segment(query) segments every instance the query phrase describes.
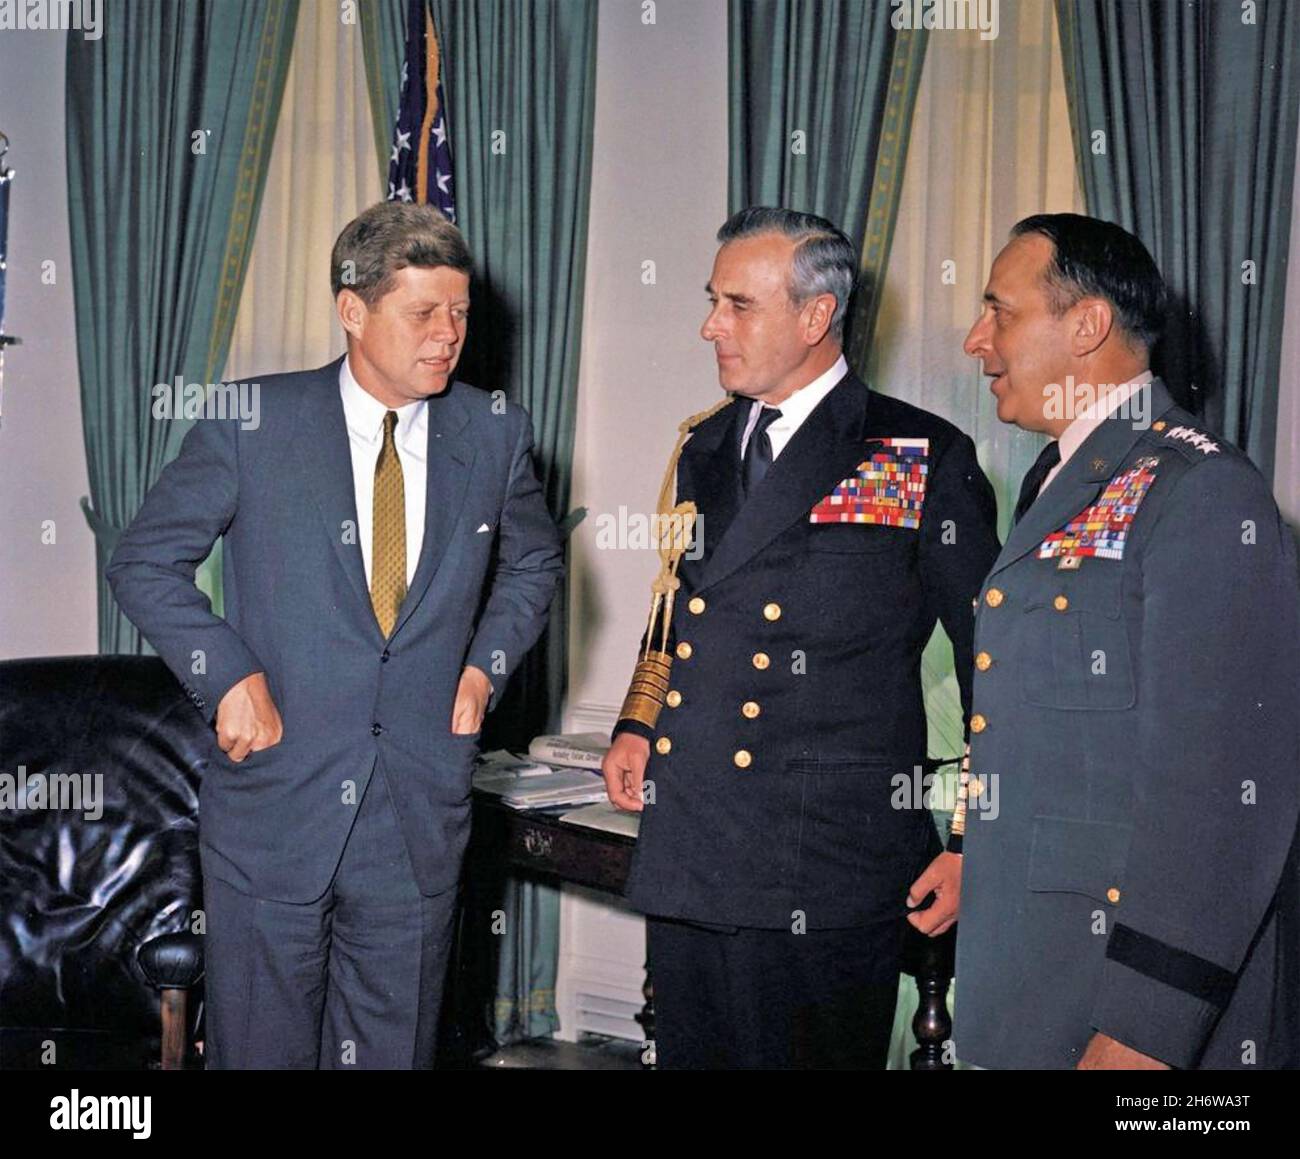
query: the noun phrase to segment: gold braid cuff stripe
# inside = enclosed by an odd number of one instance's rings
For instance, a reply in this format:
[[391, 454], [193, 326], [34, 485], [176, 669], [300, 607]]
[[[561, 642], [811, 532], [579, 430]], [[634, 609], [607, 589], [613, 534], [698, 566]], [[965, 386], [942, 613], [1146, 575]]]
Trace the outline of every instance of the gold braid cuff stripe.
[[636, 721], [652, 729], [656, 727], [658, 717], [668, 691], [672, 659], [666, 652], [652, 651], [648, 657], [639, 661], [634, 672], [630, 687], [619, 715], [619, 719]]

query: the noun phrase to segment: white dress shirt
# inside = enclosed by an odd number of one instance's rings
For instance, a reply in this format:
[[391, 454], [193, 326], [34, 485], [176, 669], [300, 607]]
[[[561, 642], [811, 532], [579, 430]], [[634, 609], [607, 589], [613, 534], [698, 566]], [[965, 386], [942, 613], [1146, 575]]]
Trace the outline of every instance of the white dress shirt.
[[[358, 520], [358, 532], [368, 588], [372, 578], [374, 475], [383, 440], [384, 419], [389, 408], [364, 389], [354, 378], [346, 357], [339, 371], [339, 382], [351, 454], [352, 473]], [[411, 585], [419, 558], [424, 532], [427, 467], [428, 429], [427, 400], [420, 400], [395, 409], [398, 416], [394, 437], [399, 462], [402, 467], [406, 530], [405, 556], [407, 587]]]
[[1061, 457], [1060, 462], [1048, 473], [1039, 489], [1040, 496], [1065, 466], [1069, 459], [1098, 427], [1133, 394], [1152, 381], [1154, 376], [1149, 370], [1133, 381], [1120, 384], [1103, 399], [1083, 410], [1060, 435], [1058, 441]]
[[774, 462], [795, 433], [815, 408], [848, 372], [848, 363], [842, 354], [831, 368], [805, 386], [797, 390], [788, 398], [775, 408], [754, 399], [742, 437], [741, 450], [742, 458], [749, 439], [762, 409], [779, 409], [782, 415], [767, 428]]

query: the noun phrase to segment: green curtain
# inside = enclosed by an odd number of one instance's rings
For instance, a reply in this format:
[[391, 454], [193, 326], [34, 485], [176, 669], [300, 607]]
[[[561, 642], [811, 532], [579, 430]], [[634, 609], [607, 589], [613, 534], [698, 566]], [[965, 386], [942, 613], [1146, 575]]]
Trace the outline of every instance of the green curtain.
[[[359, 15], [363, 38], [363, 50], [373, 129], [380, 172], [380, 189], [387, 189], [390, 152], [397, 115], [404, 50], [406, 4], [399, 0], [360, 0]], [[453, 141], [453, 162], [455, 150]]]
[[225, 360], [251, 244], [297, 19], [298, 0], [186, 0], [182, 3], [121, 0], [105, 7], [102, 39], [68, 36], [66, 85], [68, 193], [77, 344], [90, 499], [82, 503], [96, 538], [100, 650], [107, 653], [143, 651], [139, 634], [117, 607], [102, 575], [113, 546], [167, 461], [177, 453], [188, 423], [153, 419], [151, 389], [157, 383], [218, 381]]
[[729, 0], [729, 206], [732, 212], [749, 205], [776, 205], [821, 215], [839, 225], [861, 249], [861, 275], [849, 322], [845, 351], [858, 373], [863, 375], [905, 169], [906, 148], [924, 58], [926, 35], [892, 28], [889, 6], [853, 0]]
[[[596, 0], [433, 0], [432, 9], [441, 47], [458, 221], [475, 257], [472, 318], [460, 375], [486, 390], [500, 389], [532, 413], [539, 471], [551, 513], [560, 521], [568, 510], [575, 424], [595, 92]], [[506, 900], [508, 936], [502, 940], [494, 1033], [499, 1043], [551, 1033], [558, 1027], [553, 997], [558, 950], [559, 894], [553, 888], [522, 883]], [[524, 661], [485, 730], [484, 747], [525, 748], [534, 735], [558, 730], [567, 673], [567, 593], [561, 589], [543, 639]], [[374, 119], [377, 149], [386, 172], [403, 52], [404, 0], [363, 0], [360, 12]]]
[[1275, 452], [1280, 353], [1300, 91], [1300, 6], [1283, 0], [1257, 0], [1252, 6], [1204, 0], [1056, 0], [1064, 68], [1079, 167], [1089, 213], [1129, 228], [1148, 245], [1175, 295], [1168, 336], [1157, 352], [1156, 365], [1179, 399], [1240, 447], [1271, 477]]

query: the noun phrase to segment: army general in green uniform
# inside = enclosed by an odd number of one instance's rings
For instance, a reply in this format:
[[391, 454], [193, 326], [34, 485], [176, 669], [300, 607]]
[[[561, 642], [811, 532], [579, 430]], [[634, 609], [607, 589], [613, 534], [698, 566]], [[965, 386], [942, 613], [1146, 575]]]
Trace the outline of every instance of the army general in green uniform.
[[1300, 638], [1294, 541], [1262, 476], [1245, 456], [1177, 406], [1147, 363], [1167, 306], [1162, 278], [1141, 242], [1116, 226], [1076, 215], [1042, 215], [1022, 221], [992, 267], [981, 316], [964, 344], [990, 377], [1000, 419], [1053, 438], [1025, 480], [1014, 526], [978, 597], [953, 1041], [958, 1059], [996, 1068], [1272, 1068], [1300, 1066], [1300, 902], [1297, 816], [1300, 811]]

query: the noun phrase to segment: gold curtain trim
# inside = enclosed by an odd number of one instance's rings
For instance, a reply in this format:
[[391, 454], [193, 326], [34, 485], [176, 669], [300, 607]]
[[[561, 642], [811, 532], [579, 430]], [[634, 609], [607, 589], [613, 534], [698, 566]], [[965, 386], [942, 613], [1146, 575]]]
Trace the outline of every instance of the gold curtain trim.
[[[247, 267], [260, 192], [266, 176], [266, 156], [273, 141], [287, 69], [279, 69], [276, 50], [290, 5], [289, 0], [268, 0], [268, 12], [258, 48], [258, 58], [227, 237], [208, 353], [205, 380], [211, 382], [223, 368], [218, 361], [233, 332], [243, 280]], [[293, 3], [292, 8], [296, 25], [297, 4]]]
[[867, 356], [872, 340], [882, 286], [904, 178], [907, 147], [920, 76], [924, 61], [927, 33], [922, 30], [898, 30], [894, 49], [880, 140], [877, 152], [872, 191], [869, 201], [859, 271], [859, 291], [854, 314], [848, 360], [860, 377], [865, 377]]

